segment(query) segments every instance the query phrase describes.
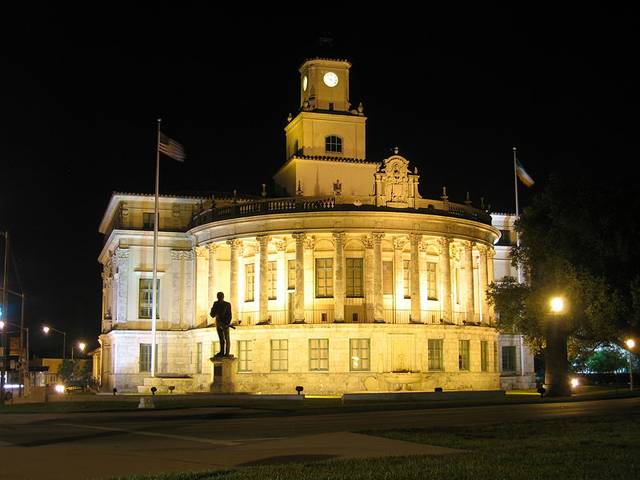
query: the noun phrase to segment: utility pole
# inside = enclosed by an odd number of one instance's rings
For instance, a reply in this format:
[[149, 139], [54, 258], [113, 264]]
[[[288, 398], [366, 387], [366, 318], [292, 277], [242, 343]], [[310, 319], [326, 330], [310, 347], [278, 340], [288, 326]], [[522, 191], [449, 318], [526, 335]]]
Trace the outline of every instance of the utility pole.
[[[3, 275], [2, 305], [1, 303], [3, 321], [8, 322], [7, 315], [7, 309], [8, 303], [7, 299], [8, 291], [8, 270], [9, 248], [9, 234], [6, 230], [3, 235], [5, 239]], [[8, 375], [9, 349], [10, 348], [8, 338], [7, 330], [5, 327], [2, 331], [3, 363], [3, 367], [0, 373], [0, 405], [4, 405], [5, 401], [5, 376]]]

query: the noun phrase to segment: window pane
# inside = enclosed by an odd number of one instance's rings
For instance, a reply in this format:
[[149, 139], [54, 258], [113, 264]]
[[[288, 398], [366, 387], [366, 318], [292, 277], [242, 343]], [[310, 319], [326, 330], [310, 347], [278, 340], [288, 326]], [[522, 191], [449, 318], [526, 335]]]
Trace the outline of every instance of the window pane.
[[202, 344], [203, 343], [199, 342], [196, 345], [196, 373], [202, 373]]
[[275, 261], [268, 261], [268, 298], [272, 300], [277, 298], [277, 265]]
[[433, 300], [438, 300], [437, 283], [437, 263], [433, 262], [427, 262], [427, 275], [428, 295], [428, 299]]
[[333, 258], [320, 258], [316, 260], [316, 297], [321, 298], [328, 298], [333, 297]]
[[404, 298], [411, 298], [411, 291], [410, 278], [411, 280], [410, 271], [410, 260], [403, 260], [403, 284]]
[[251, 341], [247, 340], [238, 340], [238, 372], [249, 372], [252, 370], [251, 345]]
[[317, 371], [328, 370], [329, 346], [329, 339], [309, 339], [309, 358], [310, 370]]
[[139, 372], [151, 372], [151, 344], [139, 344]]
[[288, 260], [287, 265], [288, 263], [288, 289], [290, 290], [295, 289], [296, 277], [296, 267], [295, 260]]
[[482, 340], [480, 344], [481, 348], [481, 371], [485, 372], [488, 371], [488, 341], [487, 341]]
[[254, 264], [245, 264], [245, 301], [249, 302], [254, 300], [255, 280]]
[[350, 370], [355, 371], [366, 371], [370, 370], [370, 343], [369, 339], [350, 339]]
[[431, 371], [443, 371], [443, 339], [428, 339], [428, 369]]
[[[153, 283], [151, 279], [140, 278], [139, 283], [139, 318], [144, 319], [151, 319], [152, 313], [152, 287]], [[156, 285], [156, 319], [159, 319], [160, 291], [160, 280], [157, 278]]]
[[288, 340], [284, 339], [282, 340], [271, 340], [271, 371], [288, 371]]
[[393, 279], [394, 275], [393, 268], [393, 261], [383, 261], [383, 294], [393, 294]]
[[346, 258], [346, 297], [363, 297], [363, 258]]
[[459, 340], [459, 370], [464, 371], [469, 371], [469, 348], [470, 340]]
[[502, 372], [516, 372], [516, 346], [503, 346], [502, 349]]
[[342, 152], [342, 139], [337, 136], [326, 136], [325, 139], [325, 151], [328, 152], [338, 152], [338, 153]]

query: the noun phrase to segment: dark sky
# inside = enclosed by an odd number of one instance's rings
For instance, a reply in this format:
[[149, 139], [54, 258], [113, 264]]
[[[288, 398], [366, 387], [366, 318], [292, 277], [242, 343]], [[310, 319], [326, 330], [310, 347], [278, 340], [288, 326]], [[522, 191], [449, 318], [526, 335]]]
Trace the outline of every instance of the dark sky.
[[[297, 113], [300, 63], [313, 55], [347, 58], [351, 61], [351, 103], [363, 102], [368, 120], [367, 158], [381, 162], [395, 145], [421, 172], [421, 195], [436, 198], [445, 184], [452, 200], [462, 201], [467, 189], [476, 203], [482, 195], [495, 211], [513, 211], [512, 146], [518, 145], [520, 159], [537, 183], [530, 191], [521, 190], [521, 202], [525, 205], [553, 171], [584, 169], [626, 172], [638, 156], [638, 17], [629, 11], [565, 10], [423, 12], [405, 16], [388, 15], [379, 21], [351, 18], [221, 17], [218, 11], [154, 7], [154, 11], [130, 8], [125, 11], [67, 12], [54, 9], [3, 15], [0, 61], [0, 227], [10, 230], [22, 287], [28, 296], [26, 315], [35, 351], [47, 355], [59, 350], [59, 339], [43, 339], [38, 330], [45, 321], [68, 333], [68, 338], [95, 341], [100, 327], [100, 270], [97, 260], [103, 241], [97, 228], [112, 191], [153, 192], [156, 117], [164, 118], [165, 132], [185, 145], [189, 159], [183, 164], [163, 159], [161, 174], [161, 192], [230, 191], [258, 194], [284, 160], [284, 128], [288, 112]], [[333, 37], [334, 46], [318, 45], [318, 37]], [[16, 274], [11, 275], [12, 286], [18, 290]]]

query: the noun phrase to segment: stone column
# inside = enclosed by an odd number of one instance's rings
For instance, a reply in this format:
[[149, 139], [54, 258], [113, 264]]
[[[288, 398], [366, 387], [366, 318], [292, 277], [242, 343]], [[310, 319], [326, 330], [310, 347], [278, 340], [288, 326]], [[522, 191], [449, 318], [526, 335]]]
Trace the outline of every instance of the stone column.
[[486, 294], [487, 294], [488, 279], [487, 274], [487, 248], [484, 246], [478, 246], [479, 254], [478, 273], [479, 281], [479, 312], [482, 323], [489, 323], [490, 319]]
[[439, 259], [440, 277], [440, 284], [437, 292], [441, 305], [442, 319], [447, 322], [452, 322], [452, 316], [451, 265], [450, 251], [451, 237], [440, 237], [440, 255]]
[[194, 304], [195, 294], [193, 286], [194, 286], [194, 250], [182, 251], [182, 256], [184, 263], [184, 275], [182, 285], [183, 290], [182, 299], [182, 322], [188, 327], [194, 326]]
[[334, 322], [340, 323], [344, 322], [345, 285], [344, 247], [345, 241], [345, 232], [334, 232], [333, 235], [335, 243], [334, 254]]
[[374, 268], [373, 280], [375, 305], [374, 303], [374, 322], [379, 323], [384, 323], [383, 285], [382, 278], [382, 252], [381, 243], [384, 233], [378, 232], [372, 232], [373, 244]]
[[406, 242], [405, 238], [401, 237], [396, 237], [393, 239], [394, 255], [394, 291], [395, 303], [394, 307], [396, 311], [396, 318], [398, 320], [397, 311], [404, 303], [404, 296], [403, 253], [403, 249]]
[[304, 323], [305, 318], [304, 313], [304, 241], [307, 235], [303, 233], [295, 233], [291, 236], [296, 240], [295, 258], [296, 262], [296, 285], [294, 303], [294, 323]]
[[[313, 308], [315, 295], [314, 286], [315, 259], [314, 258], [315, 238], [312, 236], [308, 236], [304, 241], [304, 249], [310, 251], [305, 253], [303, 265], [304, 267], [304, 280], [305, 284], [304, 291], [304, 310], [308, 311]], [[312, 321], [315, 321], [315, 312], [312, 311], [311, 315]]]
[[182, 322], [181, 314], [182, 312], [182, 293], [181, 282], [182, 270], [181, 251], [177, 250], [171, 250], [171, 265], [170, 269], [171, 287], [170, 293], [171, 297], [170, 306], [170, 324], [179, 326]]
[[374, 255], [374, 243], [373, 238], [369, 236], [364, 236], [363, 241], [365, 247], [364, 268], [365, 305], [365, 319], [369, 322], [375, 318], [374, 311], [375, 300], [374, 277], [375, 266]]
[[419, 248], [419, 244], [422, 238], [422, 234], [410, 233], [410, 248], [411, 252], [410, 271], [410, 284], [411, 306], [411, 319], [418, 322], [422, 321], [421, 314], [420, 278], [419, 265], [420, 267]]
[[196, 254], [196, 284], [195, 288], [196, 292], [196, 324], [206, 324], [208, 320], [208, 314], [210, 307], [208, 296], [209, 292], [208, 285], [208, 268], [209, 256], [208, 247], [204, 246], [200, 246], [195, 248]]
[[217, 261], [217, 255], [218, 245], [212, 243], [208, 245], [209, 262], [208, 260], [208, 303], [209, 309], [217, 299], [217, 281], [216, 283], [217, 267], [216, 263]]
[[[495, 281], [494, 276], [494, 263], [495, 251], [493, 247], [487, 247], [487, 281], [489, 285]], [[492, 324], [495, 322], [495, 314], [494, 307], [491, 303], [488, 306], [488, 312], [489, 318], [488, 322]]]
[[[423, 241], [418, 244], [419, 252], [419, 271], [420, 293], [421, 310], [427, 311], [428, 301], [428, 275], [427, 266], [428, 242]], [[426, 315], [425, 322], [427, 323], [431, 320], [426, 311], [423, 315]]]
[[128, 297], [129, 258], [129, 249], [118, 248], [116, 249], [117, 271], [117, 290], [116, 321], [118, 323], [122, 323], [127, 321]]
[[473, 250], [474, 242], [466, 241], [463, 244], [464, 283], [465, 287], [465, 309], [467, 321], [475, 321], [474, 316], [475, 311], [474, 306], [474, 291], [473, 268]]
[[280, 319], [282, 323], [286, 323], [286, 315], [285, 311], [287, 306], [288, 274], [286, 258], [286, 242], [278, 239], [275, 244], [277, 254], [276, 261], [276, 275], [277, 285], [276, 290], [278, 309], [282, 318]]
[[241, 254], [242, 245], [242, 241], [237, 239], [230, 240], [227, 240], [227, 243], [230, 247], [230, 283], [229, 300], [232, 310], [232, 316], [235, 320], [239, 318], [239, 300], [238, 293], [239, 265], [239, 258]]
[[268, 251], [269, 237], [266, 235], [261, 235], [257, 237], [259, 245], [259, 312], [258, 317], [260, 323], [268, 320]]

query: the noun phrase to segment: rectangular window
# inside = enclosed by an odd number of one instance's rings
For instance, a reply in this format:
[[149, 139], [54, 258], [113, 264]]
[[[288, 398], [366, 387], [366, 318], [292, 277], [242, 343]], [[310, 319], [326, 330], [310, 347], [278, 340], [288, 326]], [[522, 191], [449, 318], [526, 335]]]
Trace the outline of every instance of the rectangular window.
[[427, 280], [428, 300], [438, 300], [437, 285], [437, 262], [427, 262]]
[[288, 340], [284, 339], [285, 340], [271, 340], [271, 371], [288, 371]]
[[370, 339], [364, 338], [357, 338], [355, 339], [350, 339], [350, 371], [370, 371]]
[[411, 298], [411, 274], [410, 272], [411, 264], [410, 260], [403, 260], [403, 284], [404, 298]]
[[267, 265], [268, 289], [268, 299], [273, 300], [277, 299], [277, 265], [276, 261], [269, 261]]
[[245, 265], [245, 301], [248, 302], [254, 301], [255, 281], [255, 267], [253, 263]]
[[288, 260], [287, 264], [288, 282], [288, 290], [294, 290], [296, 286], [296, 261], [294, 260]]
[[203, 361], [202, 354], [202, 344], [203, 343], [200, 342], [196, 343], [196, 373], [201, 374], [202, 372], [202, 359]]
[[456, 267], [455, 272], [455, 298], [456, 304], [460, 304], [461, 300], [461, 288], [460, 273], [460, 269]]
[[363, 289], [363, 276], [364, 272], [363, 267], [363, 258], [346, 258], [346, 297], [358, 298], [364, 296]]
[[383, 261], [383, 295], [389, 295], [393, 294], [394, 287], [393, 286], [393, 279], [394, 275], [393, 266], [393, 261]]
[[252, 359], [251, 340], [238, 340], [238, 372], [252, 372]]
[[494, 372], [498, 372], [498, 349], [497, 342], [493, 342], [493, 370]]
[[329, 339], [309, 339], [309, 369], [312, 371], [329, 371]]
[[149, 213], [145, 212], [143, 214], [143, 229], [146, 230], [153, 230], [154, 228], [154, 214], [153, 212]]
[[316, 298], [329, 298], [333, 297], [333, 258], [318, 258], [316, 261]]
[[[152, 279], [141, 278], [139, 281], [139, 318], [144, 319], [151, 319], [152, 315], [152, 287], [153, 283]], [[160, 280], [157, 278], [156, 285], [156, 319], [159, 319]]]
[[151, 372], [151, 344], [139, 344], [139, 372]]
[[443, 339], [428, 339], [428, 371], [444, 371], [443, 358]]
[[470, 347], [470, 340], [459, 340], [459, 371], [469, 371]]
[[516, 372], [516, 346], [502, 346], [502, 372]]
[[487, 372], [488, 370], [488, 341], [483, 340], [480, 342], [481, 352], [481, 371], [483, 372]]

